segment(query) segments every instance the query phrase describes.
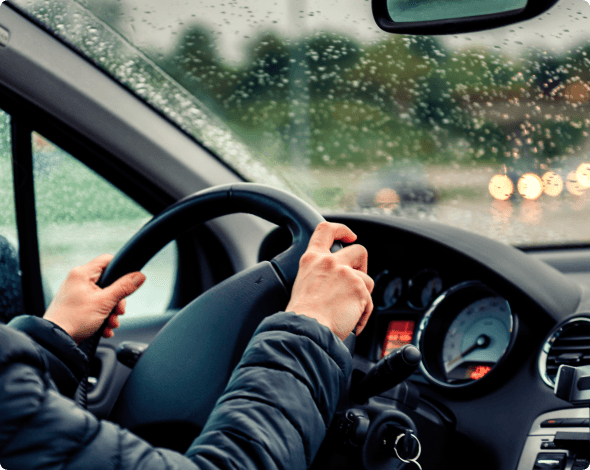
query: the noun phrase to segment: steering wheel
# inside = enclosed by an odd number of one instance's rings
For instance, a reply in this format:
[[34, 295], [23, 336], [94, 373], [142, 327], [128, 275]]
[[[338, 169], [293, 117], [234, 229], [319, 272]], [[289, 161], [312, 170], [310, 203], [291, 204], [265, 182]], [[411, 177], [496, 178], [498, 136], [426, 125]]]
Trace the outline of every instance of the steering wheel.
[[[267, 316], [285, 308], [298, 270], [299, 260], [306, 249], [315, 227], [325, 219], [312, 207], [292, 194], [260, 184], [240, 183], [216, 187], [196, 193], [176, 203], [154, 218], [138, 231], [113, 258], [97, 284], [101, 287], [107, 286], [126, 273], [140, 270], [162, 247], [196, 225], [219, 216], [235, 213], [250, 213], [289, 229], [294, 239], [289, 248], [269, 261], [265, 261], [232, 276], [204, 293], [187, 305], [167, 323], [134, 367], [109, 418], [121, 425], [130, 429], [162, 423], [176, 422], [193, 423], [200, 431], [221, 394], [257, 326]], [[102, 333], [101, 329], [94, 334], [95, 343]], [[96, 348], [94, 344], [94, 350], [86, 351], [92, 358]]]

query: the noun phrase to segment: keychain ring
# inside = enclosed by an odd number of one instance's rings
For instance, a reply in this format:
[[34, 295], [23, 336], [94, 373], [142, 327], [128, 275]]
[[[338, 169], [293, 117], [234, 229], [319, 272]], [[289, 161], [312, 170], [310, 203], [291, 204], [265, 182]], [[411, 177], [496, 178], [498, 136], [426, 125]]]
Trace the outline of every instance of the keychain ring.
[[421, 446], [420, 442], [416, 436], [412, 433], [411, 435], [416, 441], [418, 445], [418, 450], [417, 455], [413, 458], [409, 460], [407, 460], [401, 457], [397, 449], [397, 445], [401, 438], [405, 436], [405, 434], [402, 434], [398, 435], [396, 439], [393, 447], [396, 455], [399, 460], [405, 463], [415, 463], [417, 464], [416, 460], [418, 459], [421, 454]]

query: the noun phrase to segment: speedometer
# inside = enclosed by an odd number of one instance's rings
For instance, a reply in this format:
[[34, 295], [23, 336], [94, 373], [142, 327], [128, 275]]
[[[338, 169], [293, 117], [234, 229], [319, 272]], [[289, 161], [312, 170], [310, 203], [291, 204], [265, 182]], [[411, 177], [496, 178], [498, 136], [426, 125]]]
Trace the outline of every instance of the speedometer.
[[506, 300], [498, 296], [477, 300], [462, 310], [451, 324], [444, 338], [442, 351], [443, 363], [448, 380], [478, 379], [487, 374], [503, 355], [510, 342], [512, 323], [510, 308]]
[[434, 383], [449, 388], [465, 387], [479, 381], [488, 376], [507, 355], [515, 339], [516, 320], [507, 301], [481, 282], [471, 281], [454, 286], [437, 298], [420, 323], [416, 339], [423, 356], [421, 368], [425, 376]]

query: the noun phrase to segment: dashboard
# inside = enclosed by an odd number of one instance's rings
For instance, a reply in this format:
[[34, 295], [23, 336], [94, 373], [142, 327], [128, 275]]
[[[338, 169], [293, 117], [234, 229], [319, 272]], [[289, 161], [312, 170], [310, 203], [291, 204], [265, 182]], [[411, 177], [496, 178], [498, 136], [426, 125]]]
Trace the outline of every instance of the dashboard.
[[[563, 325], [583, 323], [588, 297], [582, 286], [533, 256], [478, 235], [434, 223], [368, 215], [327, 216], [332, 221], [346, 223], [358, 236], [358, 242], [366, 247], [369, 253], [369, 273], [375, 281], [373, 314], [364, 332], [357, 340], [353, 368], [365, 374], [384, 356], [407, 344], [417, 345], [423, 355], [420, 367], [408, 380], [419, 392], [421, 399], [435, 406], [455, 430], [446, 447], [447, 455], [437, 468], [471, 468], [476, 461], [479, 468], [500, 469], [558, 468], [569, 470], [586, 461], [584, 455], [559, 447], [550, 448], [557, 431], [588, 432], [588, 423], [564, 420], [562, 428], [547, 426], [545, 422], [552, 417], [588, 418], [588, 408], [576, 408], [555, 396], [546, 375], [553, 381], [563, 354], [547, 359], [547, 352], [557, 338], [576, 337], [580, 332], [563, 333]], [[434, 439], [422, 444], [424, 454], [433, 449], [441, 450]], [[584, 363], [590, 356], [584, 350], [576, 357]], [[581, 341], [590, 348], [590, 328], [587, 339]]]
[[[475, 466], [484, 470], [530, 470], [536, 468], [555, 468], [563, 470], [583, 470], [577, 463], [585, 463], [585, 454], [553, 443], [560, 433], [588, 432], [588, 408], [574, 406], [556, 397], [543, 372], [555, 373], [556, 365], [572, 357], [581, 364], [590, 359], [590, 297], [579, 281], [590, 283], [587, 267], [590, 263], [590, 250], [561, 250], [557, 255], [527, 253], [476, 234], [431, 222], [361, 214], [333, 215], [326, 216], [329, 221], [346, 223], [369, 252], [369, 273], [376, 281], [374, 296], [375, 309], [363, 333], [357, 337], [349, 389], [353, 392], [388, 350], [394, 352], [409, 344], [417, 345], [424, 358], [419, 368], [400, 385], [366, 400], [355, 400], [352, 392], [345, 398], [332, 423], [332, 428], [312, 469], [337, 470], [396, 468], [387, 459], [377, 459], [382, 453], [374, 438], [384, 420], [409, 416], [406, 426], [415, 427], [422, 447], [419, 461], [423, 470], [470, 469]], [[275, 230], [261, 243], [259, 259], [269, 259], [283, 251], [290, 243]], [[134, 330], [133, 325], [123, 326], [125, 338], [148, 343], [153, 339], [147, 336], [146, 320]], [[365, 422], [363, 442], [343, 436], [350, 429], [348, 417]], [[154, 316], [149, 330], [155, 334], [165, 319]], [[588, 255], [580, 262], [580, 251]], [[572, 272], [566, 277], [561, 271]]]

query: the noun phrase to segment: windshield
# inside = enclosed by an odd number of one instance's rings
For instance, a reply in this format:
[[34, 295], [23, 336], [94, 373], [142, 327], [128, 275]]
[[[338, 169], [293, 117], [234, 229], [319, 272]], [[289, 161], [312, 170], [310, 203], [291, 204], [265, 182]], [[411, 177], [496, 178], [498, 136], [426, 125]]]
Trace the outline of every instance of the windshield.
[[311, 2], [295, 0], [232, 2], [201, 0], [192, 2], [140, 0], [19, 0], [14, 2], [158, 109], [250, 181], [279, 185], [310, 197], [322, 211], [368, 212], [432, 220], [477, 232], [503, 242], [523, 246], [577, 244], [590, 242], [590, 20], [590, 6], [583, 0], [562, 0], [542, 17], [493, 31], [445, 37], [392, 35], [380, 31], [374, 23], [369, 2], [355, 0]]

